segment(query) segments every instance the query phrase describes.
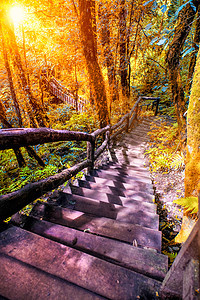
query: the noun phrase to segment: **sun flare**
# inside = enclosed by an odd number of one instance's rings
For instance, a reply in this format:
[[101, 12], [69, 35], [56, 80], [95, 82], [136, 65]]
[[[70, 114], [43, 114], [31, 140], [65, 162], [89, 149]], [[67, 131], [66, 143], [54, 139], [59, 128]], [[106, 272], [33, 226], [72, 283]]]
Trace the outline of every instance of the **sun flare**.
[[20, 6], [13, 6], [10, 10], [10, 16], [14, 24], [16, 25], [20, 24], [23, 20], [24, 16], [24, 12], [22, 7]]

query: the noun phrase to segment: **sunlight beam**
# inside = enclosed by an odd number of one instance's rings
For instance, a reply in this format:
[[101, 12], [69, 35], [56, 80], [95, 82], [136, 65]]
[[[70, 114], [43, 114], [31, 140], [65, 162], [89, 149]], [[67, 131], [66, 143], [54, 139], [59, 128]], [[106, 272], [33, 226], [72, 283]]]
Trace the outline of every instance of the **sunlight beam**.
[[14, 25], [18, 25], [23, 21], [24, 17], [24, 11], [22, 7], [20, 6], [13, 6], [10, 10], [10, 17], [12, 20], [14, 24]]

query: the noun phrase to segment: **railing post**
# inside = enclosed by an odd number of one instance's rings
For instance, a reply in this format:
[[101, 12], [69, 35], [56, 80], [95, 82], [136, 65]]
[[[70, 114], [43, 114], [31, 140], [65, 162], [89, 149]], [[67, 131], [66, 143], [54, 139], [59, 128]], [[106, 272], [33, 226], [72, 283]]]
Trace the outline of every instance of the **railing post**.
[[127, 122], [125, 131], [128, 133], [129, 129], [129, 112], [127, 115], [126, 122]]
[[94, 161], [95, 145], [95, 136], [93, 136], [93, 140], [88, 142], [87, 143], [87, 159], [90, 160], [91, 163], [89, 167], [88, 168], [88, 173], [92, 170], [94, 169]]
[[156, 101], [156, 107], [155, 116], [157, 116], [158, 112], [158, 108], [160, 100], [160, 99], [159, 97]]

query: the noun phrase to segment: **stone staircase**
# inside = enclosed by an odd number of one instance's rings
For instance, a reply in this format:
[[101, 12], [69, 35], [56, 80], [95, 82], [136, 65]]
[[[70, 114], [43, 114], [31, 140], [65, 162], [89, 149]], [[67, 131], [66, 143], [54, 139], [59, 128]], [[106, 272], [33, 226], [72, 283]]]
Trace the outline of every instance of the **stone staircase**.
[[154, 202], [153, 190], [149, 172], [144, 165], [143, 151], [144, 145], [148, 140], [147, 134], [152, 118], [145, 120], [129, 133], [124, 135], [111, 150], [109, 154], [109, 160], [83, 177], [67, 185], [57, 198], [46, 203], [38, 201], [28, 217], [17, 214], [12, 218], [12, 224], [1, 229], [0, 238], [0, 295], [0, 299], [38, 299], [111, 299], [115, 300], [138, 299], [159, 299], [159, 293], [162, 282], [168, 270], [168, 258], [161, 254], [161, 233], [159, 229], [159, 217], [156, 213], [156, 206]]

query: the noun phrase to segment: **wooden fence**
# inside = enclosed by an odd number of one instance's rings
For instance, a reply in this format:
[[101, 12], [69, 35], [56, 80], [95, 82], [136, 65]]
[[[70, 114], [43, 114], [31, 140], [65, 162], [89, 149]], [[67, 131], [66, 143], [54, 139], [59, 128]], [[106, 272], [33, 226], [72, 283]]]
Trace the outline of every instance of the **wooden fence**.
[[42, 80], [45, 85], [47, 89], [51, 94], [59, 99], [63, 102], [73, 106], [78, 112], [84, 112], [88, 103], [89, 102], [85, 99], [77, 95], [77, 97], [73, 95], [70, 91], [57, 80], [53, 77], [51, 75], [50, 80], [43, 72], [42, 76]]
[[[89, 171], [94, 168], [94, 162], [104, 150], [108, 147], [110, 140], [112, 140], [118, 135], [124, 131], [128, 132], [128, 131], [134, 124], [140, 112], [139, 106], [143, 99], [142, 97], [139, 97], [130, 112], [123, 116], [119, 122], [112, 126], [109, 125], [102, 129], [99, 129], [90, 134], [80, 132], [76, 132], [64, 130], [54, 130], [47, 128], [20, 128], [4, 129], [0, 130], [0, 150], [10, 149], [17, 147], [25, 147], [28, 145], [35, 145], [49, 142], [66, 141], [87, 141], [87, 159], [79, 163], [68, 169], [66, 169], [61, 172], [42, 180], [27, 185], [21, 189], [8, 194], [0, 196], [0, 222], [4, 220], [47, 192], [56, 188], [85, 168], [87, 168]], [[96, 142], [98, 135], [104, 137], [103, 143], [96, 149]], [[158, 98], [150, 98], [154, 100]]]

